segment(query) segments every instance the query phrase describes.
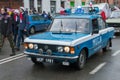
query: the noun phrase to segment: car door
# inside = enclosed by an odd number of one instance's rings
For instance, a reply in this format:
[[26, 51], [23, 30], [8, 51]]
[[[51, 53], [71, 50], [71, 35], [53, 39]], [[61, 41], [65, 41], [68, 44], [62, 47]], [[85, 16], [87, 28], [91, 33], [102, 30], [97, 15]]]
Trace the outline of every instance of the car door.
[[37, 31], [37, 27], [38, 28], [40, 23], [39, 20], [38, 16], [37, 15], [33, 15], [32, 17], [32, 21], [33, 25]]
[[45, 18], [44, 17], [40, 15], [39, 18], [39, 25], [38, 29], [40, 30], [44, 30], [45, 22]]
[[101, 47], [102, 39], [102, 34], [101, 36], [99, 32], [99, 28], [98, 19], [97, 18], [95, 19], [93, 19], [92, 22], [92, 38], [93, 36], [92, 43], [92, 53], [94, 53], [101, 49], [102, 45]]
[[44, 29], [47, 29], [51, 22], [52, 21], [45, 18], [43, 22]]
[[109, 38], [109, 33], [107, 29], [107, 27], [105, 21], [102, 20], [102, 18], [98, 18], [98, 21], [100, 32], [99, 32], [101, 36], [102, 40], [102, 44], [100, 45], [105, 46]]

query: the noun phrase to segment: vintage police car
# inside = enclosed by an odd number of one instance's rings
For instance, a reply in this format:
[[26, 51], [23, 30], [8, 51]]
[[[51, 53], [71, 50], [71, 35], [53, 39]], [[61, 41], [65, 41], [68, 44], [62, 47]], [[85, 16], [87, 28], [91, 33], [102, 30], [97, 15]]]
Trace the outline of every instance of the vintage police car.
[[100, 15], [96, 14], [73, 14], [69, 15], [63, 15], [55, 17], [52, 23], [49, 31], [39, 34], [34, 35], [29, 37], [25, 39], [25, 41], [24, 45], [25, 49], [24, 53], [30, 57], [32, 61], [36, 64], [45, 62], [52, 63], [61, 63], [64, 65], [68, 65], [72, 64], [76, 65], [76, 68], [80, 70], [81, 69], [83, 68], [86, 62], [87, 57], [88, 58], [97, 52], [98, 50], [103, 49], [103, 51], [105, 51], [109, 49], [112, 45], [112, 40], [114, 33], [114, 28], [112, 27], [108, 27], [104, 21], [102, 19]]

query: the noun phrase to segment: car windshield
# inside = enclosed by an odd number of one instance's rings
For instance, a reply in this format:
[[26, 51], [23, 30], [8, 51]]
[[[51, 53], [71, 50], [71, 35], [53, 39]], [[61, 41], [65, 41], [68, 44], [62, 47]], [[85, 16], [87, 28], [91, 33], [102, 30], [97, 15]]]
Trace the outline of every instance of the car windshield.
[[90, 32], [89, 25], [89, 20], [87, 19], [78, 19], [71, 18], [67, 19], [54, 19], [53, 23], [52, 23], [50, 31], [52, 32], [56, 32], [59, 33], [59, 32], [63, 33], [67, 32], [66, 33], [76, 32], [85, 33], [89, 33]]
[[110, 17], [113, 18], [120, 18], [120, 11], [113, 11]]
[[38, 16], [34, 15], [36, 16], [32, 16], [32, 21], [36, 21], [43, 20], [45, 19], [43, 17], [39, 15]]

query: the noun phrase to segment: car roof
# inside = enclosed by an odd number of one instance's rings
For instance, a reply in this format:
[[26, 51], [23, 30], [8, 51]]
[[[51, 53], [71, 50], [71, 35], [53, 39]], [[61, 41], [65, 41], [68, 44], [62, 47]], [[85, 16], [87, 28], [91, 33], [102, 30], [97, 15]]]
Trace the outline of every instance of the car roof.
[[116, 10], [112, 11], [112, 13], [116, 12], [120, 12], [120, 10]]
[[71, 14], [69, 15], [61, 15], [54, 18], [58, 19], [71, 18], [80, 18], [93, 19], [100, 17], [100, 15], [96, 14], [91, 14], [93, 15], [89, 14]]

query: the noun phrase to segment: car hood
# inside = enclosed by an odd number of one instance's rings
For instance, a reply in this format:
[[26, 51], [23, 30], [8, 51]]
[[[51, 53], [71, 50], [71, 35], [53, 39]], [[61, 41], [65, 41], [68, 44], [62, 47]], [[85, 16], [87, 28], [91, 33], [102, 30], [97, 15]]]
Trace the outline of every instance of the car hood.
[[46, 44], [61, 44], [62, 45], [67, 44], [65, 45], [69, 44], [69, 45], [74, 41], [78, 39], [82, 38], [89, 35], [90, 34], [76, 33], [59, 33], [45, 32], [46, 33], [42, 33], [34, 35], [33, 35], [25, 39], [25, 42], [41, 43]]
[[120, 23], [120, 18], [110, 18], [105, 21], [108, 23]]

